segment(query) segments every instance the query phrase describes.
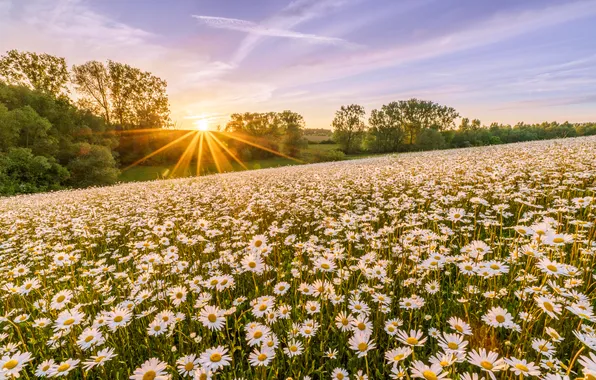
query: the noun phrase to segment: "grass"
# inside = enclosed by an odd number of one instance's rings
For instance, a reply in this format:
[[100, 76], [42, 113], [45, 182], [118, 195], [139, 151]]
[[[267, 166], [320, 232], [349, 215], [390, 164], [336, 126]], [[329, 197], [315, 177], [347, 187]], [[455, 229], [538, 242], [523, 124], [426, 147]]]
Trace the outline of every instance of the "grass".
[[[164, 165], [139, 165], [122, 172], [119, 178], [120, 182], [128, 182], [147, 181], [168, 178], [172, 166]], [[281, 157], [273, 157], [271, 158], [247, 161], [245, 164], [250, 170], [288, 166], [299, 164], [295, 161]], [[340, 148], [339, 144], [309, 144], [305, 152], [307, 155], [318, 152], [326, 152]], [[232, 161], [224, 168], [223, 172], [238, 171], [245, 170], [237, 163]], [[217, 167], [213, 164], [207, 164], [202, 169], [202, 174], [212, 174], [217, 173]], [[178, 174], [176, 177], [183, 177], [192, 176], [196, 173], [188, 171], [182, 175]], [[348, 155], [345, 159], [363, 158], [365, 155]]]
[[319, 143], [319, 142], [328, 140], [332, 138], [332, 135], [330, 134], [328, 135], [305, 135], [304, 138], [310, 142], [312, 142]]

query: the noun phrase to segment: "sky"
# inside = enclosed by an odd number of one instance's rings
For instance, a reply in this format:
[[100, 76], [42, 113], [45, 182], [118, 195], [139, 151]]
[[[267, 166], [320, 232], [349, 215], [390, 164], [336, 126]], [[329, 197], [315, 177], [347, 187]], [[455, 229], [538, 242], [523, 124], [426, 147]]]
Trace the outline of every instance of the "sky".
[[230, 113], [292, 110], [303, 115], [308, 128], [329, 128], [335, 112], [342, 105], [356, 103], [364, 106], [367, 112], [391, 101], [416, 97], [454, 107], [463, 117], [478, 118], [485, 124], [493, 122], [596, 121], [596, 1], [548, 0], [134, 0], [0, 0], [0, 52], [13, 49], [43, 52], [65, 57], [70, 65], [92, 60], [115, 60], [149, 71], [167, 81], [173, 120], [180, 129], [190, 127], [199, 120], [207, 120], [211, 126], [224, 125]]

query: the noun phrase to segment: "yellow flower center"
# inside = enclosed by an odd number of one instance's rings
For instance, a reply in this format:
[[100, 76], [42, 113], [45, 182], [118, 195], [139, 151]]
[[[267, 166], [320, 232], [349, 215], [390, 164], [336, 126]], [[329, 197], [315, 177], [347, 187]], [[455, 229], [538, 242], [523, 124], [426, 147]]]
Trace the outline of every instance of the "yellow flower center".
[[364, 342], [362, 342], [358, 344], [358, 347], [359, 351], [363, 352], [367, 350], [368, 348], [368, 344]]
[[489, 370], [489, 371], [493, 369], [493, 364], [491, 362], [487, 361], [481, 361], [480, 364], [484, 369]]
[[454, 350], [458, 349], [459, 345], [453, 342], [449, 342], [447, 345], [449, 349]]
[[216, 322], [217, 318], [215, 314], [209, 314], [208, 316], [208, 320], [212, 323]]
[[554, 306], [549, 302], [544, 302], [543, 305], [546, 310], [550, 312], [553, 312], [554, 308]]
[[505, 321], [505, 317], [502, 315], [497, 315], [495, 318], [498, 323], [503, 323]]
[[268, 358], [266, 354], [262, 353], [260, 355], [259, 354], [257, 359], [262, 362], [263, 361], [264, 361]]
[[19, 363], [17, 360], [13, 359], [11, 359], [4, 364], [3, 369], [10, 370], [15, 368]]
[[221, 361], [222, 357], [222, 355], [218, 353], [213, 353], [212, 355], [211, 353], [210, 360], [212, 362], [217, 362]]
[[98, 363], [102, 361], [105, 357], [106, 356], [98, 356], [95, 360], [96, 363]]
[[70, 364], [66, 363], [64, 363], [60, 365], [57, 369], [58, 372], [62, 372], [66, 371], [71, 367]]
[[327, 263], [323, 263], [322, 265], [321, 263], [321, 268], [326, 269], [330, 269], [330, 265]]
[[419, 342], [417, 338], [413, 337], [408, 337], [406, 340], [407, 343], [411, 345], [415, 345]]
[[63, 324], [67, 326], [72, 325], [75, 321], [76, 320], [72, 318], [68, 318], [70, 319], [65, 320]]
[[557, 272], [557, 266], [553, 265], [554, 264], [549, 264], [548, 266], [547, 264], [547, 269], [553, 272]]
[[119, 315], [115, 317], [114, 320], [116, 322], [121, 322], [123, 319], [123, 317]]
[[89, 336], [88, 336], [83, 340], [88, 343], [89, 342], [91, 342], [94, 338], [95, 337], [91, 335]]
[[261, 338], [263, 335], [264, 334], [260, 331], [256, 331], [254, 334], [254, 337], [257, 339]]
[[516, 365], [515, 363], [515, 368], [516, 368], [524, 372], [528, 372], [529, 371], [528, 367], [524, 365], [521, 363], [517, 363]]
[[60, 303], [64, 301], [66, 297], [64, 295], [60, 295], [57, 299], [57, 302]]
[[185, 370], [188, 371], [192, 371], [190, 370], [194, 369], [194, 364], [192, 362], [188, 362], [184, 367]]
[[424, 379], [429, 380], [437, 380], [438, 378], [436, 374], [432, 371], [430, 370], [426, 370], [422, 372]]
[[155, 371], [151, 370], [149, 371], [148, 371], [143, 375], [142, 380], [153, 380], [157, 377], [157, 373]]
[[404, 357], [404, 355], [403, 354], [399, 354], [395, 356], [394, 356], [393, 360], [397, 362], [398, 361], [402, 360]]

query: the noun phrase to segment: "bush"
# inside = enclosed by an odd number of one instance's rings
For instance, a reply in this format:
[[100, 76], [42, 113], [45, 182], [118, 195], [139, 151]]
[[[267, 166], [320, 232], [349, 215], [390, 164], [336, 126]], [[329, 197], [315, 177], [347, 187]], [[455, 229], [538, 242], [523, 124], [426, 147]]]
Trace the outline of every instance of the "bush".
[[317, 143], [320, 144], [327, 144], [329, 145], [337, 143], [332, 139], [331, 138], [324, 140], [323, 140]]
[[344, 160], [346, 157], [345, 153], [336, 149], [325, 151], [319, 151], [313, 152], [312, 156], [309, 161], [312, 162], [320, 162], [339, 161]]
[[416, 145], [422, 150], [432, 150], [441, 149], [445, 147], [445, 140], [442, 134], [438, 131], [434, 129], [427, 128], [422, 130], [418, 135], [416, 141]]
[[116, 162], [109, 148], [105, 146], [86, 144], [88, 143], [82, 143], [78, 145], [78, 157], [71, 161], [68, 166], [71, 173], [70, 184], [76, 187], [82, 187], [98, 185], [105, 185], [114, 184], [117, 180], [119, 175], [119, 171], [116, 166]]
[[5, 154], [0, 154], [0, 194], [7, 195], [30, 193], [60, 189], [69, 177], [69, 173], [67, 169], [58, 164], [55, 159], [41, 156], [35, 156], [30, 149], [24, 148], [12, 148]]

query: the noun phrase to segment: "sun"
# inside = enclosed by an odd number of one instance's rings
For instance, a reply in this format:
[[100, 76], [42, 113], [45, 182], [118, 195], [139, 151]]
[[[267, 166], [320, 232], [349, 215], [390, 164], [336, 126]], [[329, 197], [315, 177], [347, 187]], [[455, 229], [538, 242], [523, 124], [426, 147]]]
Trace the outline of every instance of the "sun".
[[194, 124], [197, 130], [202, 131], [208, 131], [209, 129], [209, 123], [207, 119], [200, 119], [196, 121], [195, 120]]

